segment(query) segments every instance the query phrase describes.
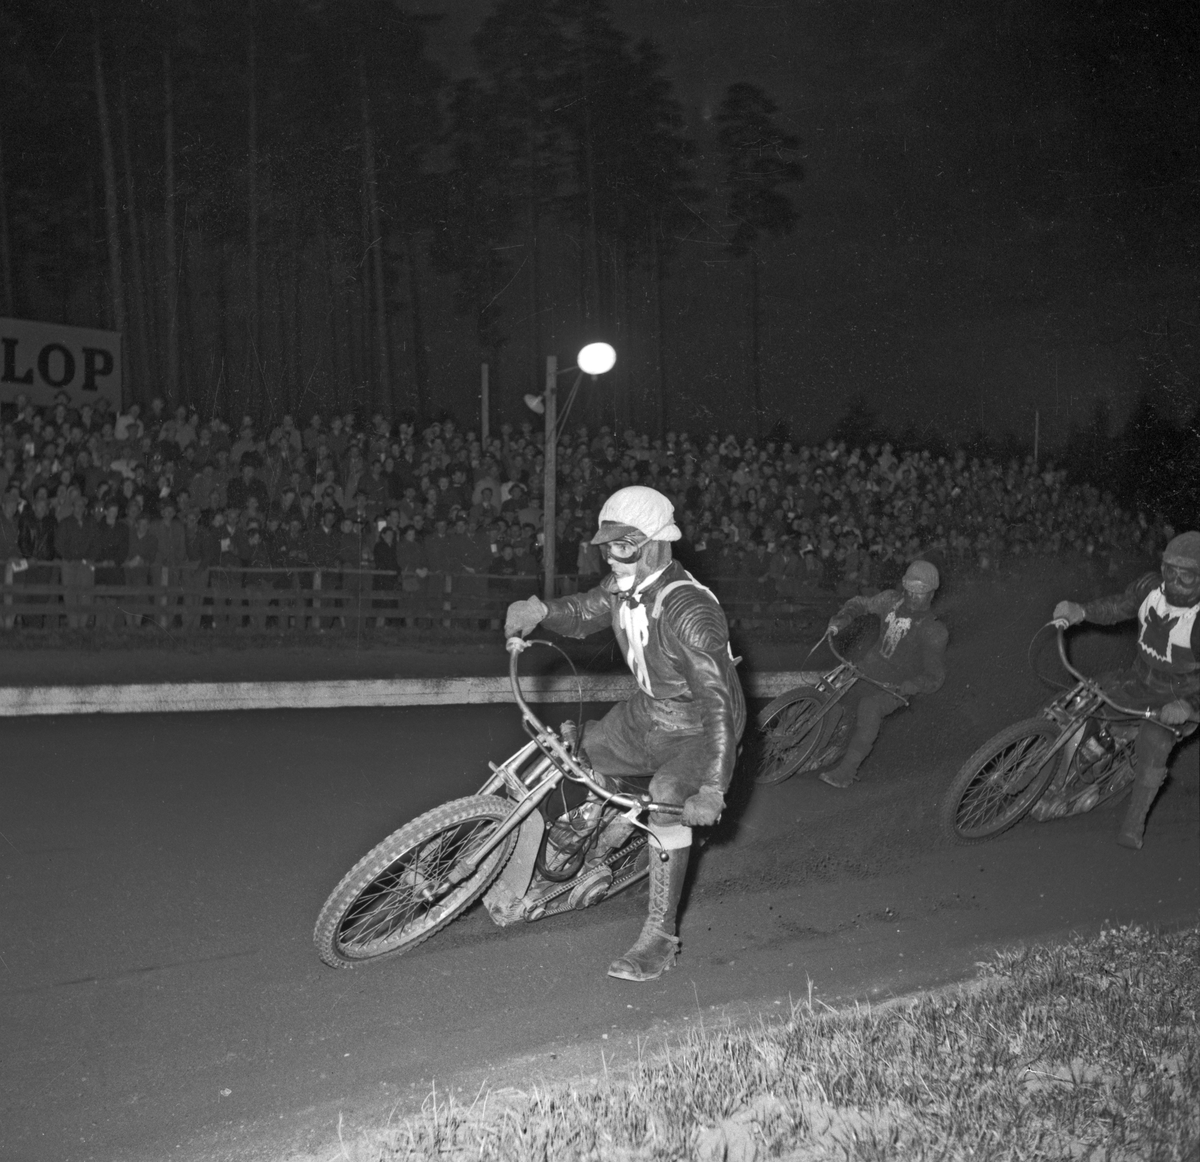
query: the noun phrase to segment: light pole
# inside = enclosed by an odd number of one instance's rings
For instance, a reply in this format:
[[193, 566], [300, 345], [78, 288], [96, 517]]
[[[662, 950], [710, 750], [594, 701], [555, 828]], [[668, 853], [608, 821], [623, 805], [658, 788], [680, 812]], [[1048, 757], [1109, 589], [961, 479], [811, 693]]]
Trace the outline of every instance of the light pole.
[[528, 405], [544, 412], [543, 550], [543, 586], [545, 599], [555, 597], [556, 551], [556, 476], [557, 440], [560, 428], [557, 413], [557, 376], [574, 369], [579, 372], [569, 395], [563, 418], [565, 422], [584, 374], [589, 374], [593, 379], [613, 368], [616, 358], [615, 350], [607, 343], [590, 343], [579, 351], [577, 358], [577, 367], [558, 370], [556, 356], [547, 356], [544, 392], [540, 400], [535, 397], [525, 397]]

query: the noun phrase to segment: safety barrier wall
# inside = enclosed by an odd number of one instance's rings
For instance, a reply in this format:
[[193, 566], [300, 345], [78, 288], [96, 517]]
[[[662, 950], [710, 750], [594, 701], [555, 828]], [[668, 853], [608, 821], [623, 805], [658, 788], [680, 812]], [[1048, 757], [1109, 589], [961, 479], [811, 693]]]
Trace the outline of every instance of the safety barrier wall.
[[[424, 578], [366, 569], [302, 567], [294, 569], [129, 567], [117, 569], [66, 562], [31, 562], [22, 570], [7, 562], [0, 592], [0, 627], [110, 629], [125, 626], [156, 625], [164, 629], [229, 631], [252, 630], [292, 633], [341, 628], [357, 631], [394, 627], [498, 628], [508, 602], [540, 590], [539, 577], [430, 572]], [[732, 623], [751, 625], [796, 620], [827, 601], [817, 591], [780, 597], [769, 584], [739, 577], [714, 579], [713, 585]], [[558, 592], [574, 591], [576, 577], [558, 577]], [[124, 579], [116, 585], [106, 581], [118, 573]]]
[[[507, 677], [459, 677], [455, 678], [420, 679], [129, 684], [117, 685], [0, 687], [0, 718], [58, 715], [204, 712], [224, 711], [466, 705], [510, 703], [514, 700]], [[629, 697], [634, 689], [633, 678], [626, 674], [600, 675], [583, 673], [577, 676], [523, 677], [522, 691], [530, 703], [614, 702]], [[774, 672], [741, 675], [749, 698], [770, 698], [801, 685], [811, 684], [819, 675], [807, 672]]]

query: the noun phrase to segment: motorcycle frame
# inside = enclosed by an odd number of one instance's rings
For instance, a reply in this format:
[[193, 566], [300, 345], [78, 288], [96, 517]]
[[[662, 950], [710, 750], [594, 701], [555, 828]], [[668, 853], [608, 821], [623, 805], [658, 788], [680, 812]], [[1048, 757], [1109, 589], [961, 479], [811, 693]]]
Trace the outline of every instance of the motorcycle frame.
[[[1056, 627], [1058, 650], [1063, 667], [1077, 680], [1076, 685], [1058, 696], [1042, 708], [1041, 714], [1060, 730], [1059, 736], [1047, 753], [1041, 765], [1029, 774], [1023, 785], [1010, 788], [1010, 793], [1018, 793], [1036, 773], [1060, 751], [1064, 751], [1067, 764], [1073, 761], [1088, 719], [1099, 716], [1107, 723], [1125, 723], [1152, 721], [1180, 739], [1181, 732], [1161, 722], [1152, 710], [1139, 710], [1122, 706], [1105, 693], [1097, 680], [1082, 674], [1073, 667], [1067, 654], [1065, 636], [1066, 622], [1051, 622]], [[1116, 716], [1097, 713], [1105, 705], [1117, 712]], [[1122, 742], [1123, 749], [1128, 749], [1132, 740]]]
[[876, 686], [900, 700], [906, 707], [910, 705], [910, 701], [893, 688], [864, 674], [857, 666], [840, 655], [829, 637], [829, 649], [839, 661], [839, 665], [831, 670], [819, 675], [815, 688], [822, 695], [832, 692], [810, 721], [810, 725], [814, 726], [861, 680]]
[[516, 804], [515, 808], [477, 851], [454, 867], [446, 882], [453, 886], [469, 878], [492, 852], [517, 830], [564, 778], [583, 784], [600, 800], [620, 808], [635, 825], [648, 830], [636, 817], [646, 811], [677, 815], [683, 810], [680, 805], [655, 802], [647, 795], [629, 795], [611, 791], [596, 781], [589, 770], [578, 760], [562, 736], [538, 718], [521, 691], [518, 669], [518, 656], [531, 645], [546, 643], [514, 637], [507, 640], [510, 684], [526, 730], [532, 739], [501, 764], [489, 763], [492, 773], [478, 793], [489, 796], [503, 790]]

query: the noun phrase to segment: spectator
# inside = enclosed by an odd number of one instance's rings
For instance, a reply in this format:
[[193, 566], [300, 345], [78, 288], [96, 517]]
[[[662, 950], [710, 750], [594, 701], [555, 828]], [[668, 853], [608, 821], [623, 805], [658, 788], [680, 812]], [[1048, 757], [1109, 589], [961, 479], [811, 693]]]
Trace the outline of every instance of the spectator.
[[253, 460], [246, 458], [241, 461], [240, 475], [230, 480], [226, 488], [226, 504], [244, 511], [251, 496], [257, 501], [258, 511], [265, 515], [270, 503], [270, 497], [265, 483], [257, 477], [257, 466]]
[[68, 608], [67, 623], [69, 628], [81, 628], [87, 625], [88, 615], [78, 611], [83, 607], [92, 605], [90, 591], [95, 585], [95, 561], [97, 554], [97, 530], [87, 511], [87, 502], [81, 494], [73, 498], [70, 513], [60, 520], [55, 535], [56, 548], [60, 558], [61, 581], [64, 587], [64, 605]]

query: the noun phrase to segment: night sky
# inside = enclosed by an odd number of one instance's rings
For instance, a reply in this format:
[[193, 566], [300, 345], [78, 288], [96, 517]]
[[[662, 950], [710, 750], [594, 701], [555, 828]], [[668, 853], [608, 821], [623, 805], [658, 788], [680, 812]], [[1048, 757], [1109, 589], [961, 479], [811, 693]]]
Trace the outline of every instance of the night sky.
[[[819, 435], [859, 392], [890, 421], [964, 436], [979, 425], [995, 436], [1011, 429], [1030, 439], [1036, 407], [1047, 441], [1088, 420], [1096, 400], [1107, 400], [1118, 418], [1150, 386], [1176, 416], [1194, 406], [1200, 302], [1196, 258], [1197, 123], [1195, 18], [1180, 4], [1142, 13], [1131, 6], [1081, 2], [980, 4], [702, 0], [615, 0], [611, 8], [622, 29], [660, 44], [695, 136], [703, 138], [714, 107], [731, 80], [751, 80], [777, 100], [781, 120], [802, 139], [807, 176], [794, 193], [801, 220], [797, 233], [765, 250], [764, 396], [768, 412], [794, 416], [797, 434]], [[694, 395], [712, 406], [680, 420], [735, 425], [738, 404], [727, 389], [745, 378], [737, 300], [698, 295], [673, 305], [677, 318], [693, 323], [676, 356]], [[476, 0], [423, 0], [418, 9], [447, 15], [431, 39], [434, 53], [459, 75], [470, 71], [469, 38], [489, 6]], [[689, 280], [704, 280], [727, 256], [692, 253]]]
[[[658, 45], [695, 154], [697, 198], [682, 184], [654, 187], [670, 166], [661, 145], [624, 148], [619, 98], [587, 95], [569, 60], [558, 81], [575, 86], [550, 117], [564, 133], [574, 105], [618, 110], [604, 130], [571, 138], [609, 144], [609, 169], [587, 186], [581, 145], [537, 169], [538, 197], [506, 176], [527, 171], [515, 154], [481, 152], [464, 168], [450, 91], [420, 63], [419, 36], [388, 40], [402, 22], [385, 3], [291, 9], [285, 0], [263, 0], [261, 70], [251, 74], [251, 9], [232, 0], [195, 6], [104, 0], [94, 46], [82, 0], [7, 0], [0, 12], [13, 63], [0, 111], [16, 287], [11, 313], [48, 322], [117, 328], [118, 303], [138, 304], [126, 324], [127, 394], [147, 399], [161, 390], [203, 410], [372, 409], [477, 418], [481, 358], [492, 361], [492, 421], [528, 419], [521, 396], [538, 391], [547, 353], [567, 367], [582, 339], [609, 338], [619, 347], [618, 371], [582, 394], [575, 419], [703, 430], [769, 431], [780, 421], [801, 441], [821, 440], [854, 401], [909, 438], [1033, 437], [1035, 411], [1046, 451], [1106, 403], [1118, 427], [1144, 392], [1170, 418], [1184, 420], [1200, 394], [1200, 97], [1197, 5], [1096, 0], [608, 0], [617, 28]], [[761, 412], [754, 416], [750, 262], [729, 250], [728, 190], [716, 115], [732, 83], [757, 85], [778, 107], [776, 125], [799, 140], [805, 179], [786, 188], [799, 218], [791, 234], [759, 238]], [[473, 72], [472, 38], [493, 10], [493, 0], [415, 0], [398, 8], [423, 14], [430, 54], [456, 79]], [[366, 47], [379, 111], [381, 200], [371, 208], [354, 70]], [[93, 79], [95, 50], [107, 62], [114, 133], [124, 135], [126, 90], [137, 167], [118, 156], [105, 175]], [[177, 62], [173, 146], [165, 147], [163, 48]], [[587, 187], [623, 207], [607, 225], [579, 209]], [[110, 244], [144, 281], [115, 294]], [[262, 103], [263, 143], [249, 151], [250, 93]], [[179, 260], [179, 315], [167, 309], [171, 264]], [[653, 208], [657, 227], [637, 236], [635, 204]], [[516, 215], [498, 225], [487, 216], [511, 196]]]

